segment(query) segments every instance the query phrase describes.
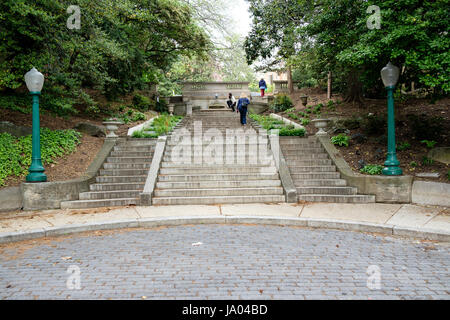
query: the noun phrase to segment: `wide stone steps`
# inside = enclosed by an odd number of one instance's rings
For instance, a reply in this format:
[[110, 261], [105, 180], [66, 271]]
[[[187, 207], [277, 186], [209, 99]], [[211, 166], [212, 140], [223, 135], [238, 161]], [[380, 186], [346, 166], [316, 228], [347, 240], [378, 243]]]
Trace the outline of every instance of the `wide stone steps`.
[[318, 202], [322, 202], [343, 203], [371, 203], [375, 202], [375, 195], [332, 195], [310, 194], [307, 195], [299, 195], [298, 197], [299, 201]]
[[221, 196], [199, 197], [154, 197], [152, 200], [154, 205], [189, 205], [202, 204], [206, 205], [211, 204], [218, 204], [241, 203], [274, 203], [285, 202], [285, 198], [284, 195], [253, 195], [249, 196]]
[[281, 181], [277, 179], [272, 180], [269, 179], [265, 180], [224, 180], [198, 181], [176, 182], [156, 182], [156, 188], [161, 189], [191, 189], [214, 188], [228, 188], [263, 187], [274, 187], [281, 186]]
[[239, 196], [244, 195], [248, 196], [253, 195], [283, 195], [283, 188], [279, 187], [270, 187], [248, 188], [237, 188], [207, 188], [199, 189], [201, 188], [177, 189], [155, 189], [155, 196], [160, 197], [194, 197], [217, 196]]
[[280, 138], [280, 145], [282, 152], [286, 159], [293, 182], [296, 187], [299, 201], [322, 202], [353, 203], [366, 203], [375, 201], [375, 197], [370, 195], [357, 195], [357, 188], [348, 186], [345, 180], [340, 178], [340, 174], [318, 139], [315, 136], [306, 138]]
[[[190, 162], [186, 164], [169, 161], [170, 162], [162, 162], [161, 164], [161, 168], [185, 168], [188, 166], [193, 169], [202, 168], [208, 169], [211, 168], [217, 168], [217, 164], [211, 163], [213, 162], [192, 163]], [[229, 164], [225, 162], [225, 163], [220, 166], [223, 168], [231, 168], [239, 166], [245, 168], [249, 167], [247, 166], [242, 166], [242, 164], [233, 163]], [[274, 166], [275, 164], [274, 160], [271, 160], [266, 163], [262, 164], [258, 164], [258, 167], [263, 168], [265, 167]], [[254, 165], [250, 167], [254, 168]]]
[[85, 208], [109, 206], [116, 206], [135, 205], [139, 204], [139, 195], [142, 191], [150, 168], [156, 144], [156, 139], [132, 139], [130, 138], [119, 142], [113, 149], [100, 170], [96, 179], [96, 183], [89, 185], [89, 192], [83, 192], [79, 194], [79, 200], [73, 201], [66, 201], [61, 205], [65, 208]]

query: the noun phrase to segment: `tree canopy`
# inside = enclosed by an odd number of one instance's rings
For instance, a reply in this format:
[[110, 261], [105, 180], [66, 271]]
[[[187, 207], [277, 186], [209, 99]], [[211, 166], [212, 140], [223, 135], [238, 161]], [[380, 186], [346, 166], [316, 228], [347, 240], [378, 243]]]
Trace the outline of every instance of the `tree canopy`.
[[[253, 27], [245, 42], [247, 59], [250, 64], [258, 59], [265, 59], [267, 68], [283, 60], [294, 66], [304, 67], [307, 62], [307, 70], [314, 70], [316, 79], [323, 79], [327, 71], [332, 71], [342, 87], [349, 89], [346, 94], [354, 99], [355, 90], [369, 95], [381, 92], [380, 70], [389, 61], [400, 67], [402, 71], [400, 82], [405, 83], [413, 81], [425, 88], [430, 88], [436, 93], [448, 93], [450, 89], [450, 38], [448, 34], [450, 26], [449, 0], [428, 1], [416, 0], [385, 0], [381, 1], [345, 0], [248, 0], [253, 17]], [[380, 9], [380, 28], [369, 28], [367, 22], [375, 12], [367, 9], [374, 4]]]

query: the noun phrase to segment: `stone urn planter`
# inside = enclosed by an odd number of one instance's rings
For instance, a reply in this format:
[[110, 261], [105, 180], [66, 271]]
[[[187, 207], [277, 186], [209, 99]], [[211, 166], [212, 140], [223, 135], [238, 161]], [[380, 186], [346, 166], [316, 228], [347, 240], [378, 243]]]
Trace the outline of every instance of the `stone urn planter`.
[[174, 109], [174, 104], [169, 104], [168, 106], [168, 110], [171, 116], [173, 115]]
[[316, 135], [327, 135], [327, 132], [323, 129], [327, 128], [331, 120], [329, 119], [315, 119], [311, 121], [314, 123], [315, 127], [319, 129]]
[[308, 96], [304, 95], [306, 96], [301, 96], [300, 98], [303, 106], [306, 106], [307, 104]]
[[115, 138], [119, 137], [115, 134], [115, 132], [118, 128], [118, 126], [122, 124], [122, 122], [114, 119], [111, 119], [104, 121], [103, 124], [106, 128], [108, 132], [106, 136], [106, 138]]

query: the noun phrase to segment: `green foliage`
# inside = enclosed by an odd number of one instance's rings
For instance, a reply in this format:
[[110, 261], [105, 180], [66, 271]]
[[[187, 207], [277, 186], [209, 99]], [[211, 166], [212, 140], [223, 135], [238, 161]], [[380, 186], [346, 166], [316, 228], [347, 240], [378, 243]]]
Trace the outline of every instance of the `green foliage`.
[[380, 175], [382, 172], [383, 166], [380, 165], [368, 164], [369, 165], [365, 165], [364, 168], [360, 169], [360, 172], [369, 174], [370, 175]]
[[275, 112], [281, 112], [293, 107], [293, 104], [291, 99], [287, 95], [283, 94], [278, 94], [280, 95], [276, 95], [274, 99], [270, 105], [269, 108]]
[[329, 100], [327, 104], [327, 108], [331, 111], [335, 111], [336, 110], [336, 106], [333, 100]]
[[386, 116], [384, 115], [367, 115], [362, 121], [361, 123], [361, 127], [366, 134], [371, 135], [375, 135], [382, 134], [385, 132], [385, 128], [387, 121]]
[[410, 143], [406, 142], [402, 142], [398, 144], [397, 149], [400, 151], [402, 151], [410, 149], [411, 146]]
[[[183, 118], [180, 116], [171, 116], [165, 113], [164, 113], [154, 119], [151, 125], [138, 131], [135, 131], [132, 136], [134, 138], [156, 138], [161, 135], [165, 135], [173, 130], [174, 126]], [[150, 131], [155, 133], [146, 133]]]
[[316, 114], [317, 115], [321, 113], [321, 110], [323, 106], [324, 105], [320, 103], [320, 104], [317, 105], [313, 108], [312, 113]]
[[[31, 164], [32, 140], [31, 135], [18, 138], [6, 133], [0, 133], [0, 186], [4, 186], [6, 177], [13, 176], [20, 177], [26, 174], [28, 169]], [[57, 158], [72, 153], [80, 142], [81, 134], [74, 130], [57, 130], [53, 131], [47, 128], [41, 128], [41, 156], [43, 164], [47, 164], [56, 163]]]
[[435, 147], [433, 146], [435, 146], [437, 142], [433, 140], [429, 141], [430, 140], [422, 140], [421, 142], [422, 144], [426, 144], [427, 148], [431, 149]]
[[429, 117], [424, 114], [420, 115], [409, 114], [407, 117], [412, 133], [415, 138], [419, 140], [423, 140], [427, 139], [434, 140], [439, 140], [443, 131], [443, 125], [444, 119], [441, 117]]
[[166, 100], [164, 99], [159, 99], [159, 101], [157, 101], [155, 107], [155, 111], [159, 112], [160, 113], [167, 113], [168, 111], [168, 104]]
[[294, 113], [288, 113], [287, 116], [292, 119], [297, 120], [299, 120], [299, 116], [298, 116]]
[[306, 118], [302, 118], [301, 120], [301, 124], [304, 126], [308, 125], [310, 122], [310, 120]]
[[144, 114], [140, 112], [135, 112], [132, 118], [133, 123], [134, 122], [144, 120], [146, 120], [146, 118], [145, 114]]
[[422, 164], [426, 166], [427, 165], [432, 165], [434, 163], [433, 159], [430, 158], [426, 156], [423, 156], [422, 160]]
[[[347, 98], [364, 95], [381, 97], [385, 93], [379, 74], [382, 67], [389, 61], [403, 69], [399, 83], [409, 83], [414, 80], [418, 86], [429, 89], [434, 94], [448, 94], [450, 90], [450, 39], [447, 35], [450, 18], [448, 11], [448, 1], [416, 0], [389, 0], [381, 1], [347, 0], [304, 1], [290, 0], [249, 0], [253, 23], [252, 28], [244, 44], [249, 64], [263, 58], [268, 69], [283, 60], [299, 70], [295, 75], [304, 87], [315, 81], [321, 87], [325, 86], [328, 71], [332, 72], [334, 81], [333, 88], [346, 93]], [[371, 22], [372, 12], [366, 12], [370, 5], [380, 6], [381, 20], [380, 29], [366, 27]]]
[[352, 130], [357, 129], [361, 127], [361, 119], [354, 116], [351, 118], [342, 120], [342, 126], [347, 129]]
[[280, 128], [279, 132], [279, 136], [304, 136], [305, 134], [305, 129], [299, 128], [295, 128], [292, 126], [286, 126], [288, 127], [284, 127]]
[[418, 164], [416, 163], [418, 162], [412, 161], [410, 162], [410, 166], [414, 168], [415, 166], [416, 168]]
[[150, 98], [140, 94], [135, 94], [133, 98], [133, 107], [141, 111], [148, 111], [150, 107]]
[[331, 137], [331, 142], [335, 145], [343, 146], [348, 147], [349, 145], [349, 143], [350, 137], [344, 134], [338, 134], [338, 135]]
[[45, 75], [46, 80], [42, 94], [42, 108], [61, 115], [68, 115], [75, 112], [74, 104], [83, 104], [92, 108], [88, 111], [96, 112], [93, 101], [88, 95], [82, 93], [81, 88], [91, 88], [101, 91], [110, 99], [133, 92], [138, 89], [145, 89], [148, 82], [155, 79], [156, 74], [167, 71], [180, 56], [204, 55], [210, 46], [209, 38], [193, 18], [194, 13], [190, 4], [182, 0], [104, 0], [100, 1], [78, 0], [75, 4], [80, 6], [82, 15], [81, 29], [70, 30], [65, 26], [70, 15], [66, 11], [71, 3], [65, 0], [3, 0], [0, 4], [0, 82], [0, 91], [6, 93], [5, 89], [15, 90], [24, 85], [23, 75], [34, 66]]

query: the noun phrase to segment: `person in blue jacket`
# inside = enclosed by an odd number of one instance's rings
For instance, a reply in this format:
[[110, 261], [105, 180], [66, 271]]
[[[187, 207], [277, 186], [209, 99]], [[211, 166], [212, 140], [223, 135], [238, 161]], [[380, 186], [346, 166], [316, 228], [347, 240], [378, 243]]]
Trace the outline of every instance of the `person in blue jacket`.
[[265, 91], [267, 88], [267, 86], [265, 80], [262, 78], [259, 82], [259, 87], [261, 91], [261, 97], [264, 97]]
[[241, 124], [245, 126], [246, 124], [246, 115], [248, 110], [248, 106], [250, 103], [250, 102], [245, 93], [242, 93], [238, 101], [237, 108], [237, 112], [241, 113], [240, 114], [240, 120]]

